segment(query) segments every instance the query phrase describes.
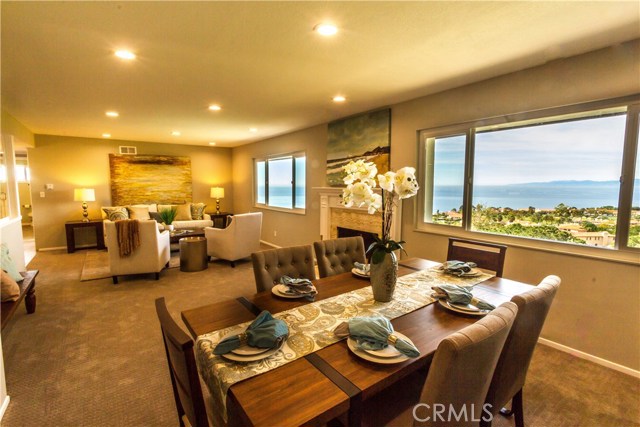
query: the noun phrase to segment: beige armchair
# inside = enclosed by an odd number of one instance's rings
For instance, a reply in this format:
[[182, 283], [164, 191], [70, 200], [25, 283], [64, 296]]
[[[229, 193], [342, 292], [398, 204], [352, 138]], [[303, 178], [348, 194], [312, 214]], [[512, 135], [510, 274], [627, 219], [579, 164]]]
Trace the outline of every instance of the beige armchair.
[[205, 227], [205, 235], [207, 242], [207, 256], [214, 257], [230, 261], [232, 267], [235, 267], [235, 261], [240, 259], [249, 257], [252, 253], [260, 250], [260, 242], [262, 219], [262, 212], [253, 213], [239, 214], [230, 217], [230, 222], [226, 228], [222, 229], [210, 227]]
[[156, 279], [159, 279], [159, 273], [168, 263], [170, 259], [170, 238], [168, 230], [160, 233], [155, 220], [141, 220], [139, 223], [139, 230], [140, 246], [135, 249], [131, 254], [125, 257], [120, 257], [118, 240], [115, 222], [105, 221], [106, 244], [108, 248], [110, 267], [114, 285], [118, 283], [118, 276], [123, 275], [150, 273], [155, 273]]

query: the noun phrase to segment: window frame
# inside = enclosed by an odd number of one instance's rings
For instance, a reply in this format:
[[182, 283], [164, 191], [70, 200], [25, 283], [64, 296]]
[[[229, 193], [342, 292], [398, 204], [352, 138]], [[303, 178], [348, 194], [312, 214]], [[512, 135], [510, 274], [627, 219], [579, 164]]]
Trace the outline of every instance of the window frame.
[[[271, 210], [302, 215], [306, 214], [307, 198], [307, 182], [306, 151], [296, 151], [292, 152], [271, 155], [260, 157], [253, 158], [253, 203], [255, 208]], [[284, 159], [291, 159], [291, 171], [292, 181], [291, 185], [292, 191], [292, 208], [269, 205], [269, 162]], [[296, 207], [296, 159], [305, 158], [305, 174], [304, 176], [305, 184], [304, 208]], [[258, 203], [258, 175], [257, 171], [259, 162], [264, 162], [265, 166], [264, 171], [264, 197], [265, 203]]]
[[[418, 178], [423, 185], [428, 171], [426, 146], [427, 138], [439, 138], [458, 135], [466, 135], [463, 195], [462, 226], [425, 222], [425, 214], [427, 191], [419, 192], [414, 215], [414, 231], [443, 235], [468, 238], [532, 249], [610, 260], [614, 260], [640, 265], [640, 248], [629, 247], [628, 242], [631, 214], [635, 168], [638, 149], [638, 133], [640, 133], [640, 98], [638, 94], [623, 97], [530, 111], [438, 127], [417, 130], [417, 138]], [[615, 248], [594, 247], [576, 243], [545, 240], [521, 236], [508, 235], [471, 230], [475, 143], [476, 130], [489, 127], [508, 128], [520, 122], [530, 122], [538, 120], [545, 122], [554, 117], [571, 115], [580, 118], [594, 117], [591, 113], [600, 110], [617, 108], [626, 107], [626, 117], [622, 164], [621, 166]]]

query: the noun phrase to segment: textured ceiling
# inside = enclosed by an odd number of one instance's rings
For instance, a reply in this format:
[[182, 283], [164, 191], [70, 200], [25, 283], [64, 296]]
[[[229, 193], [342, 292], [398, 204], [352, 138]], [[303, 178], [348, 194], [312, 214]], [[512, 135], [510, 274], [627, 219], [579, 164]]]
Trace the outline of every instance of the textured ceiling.
[[[640, 37], [640, 2], [586, 2], [574, 1], [526, 2], [67, 2], [1, 2], [2, 107], [35, 133], [99, 138], [106, 131], [115, 139], [206, 145], [212, 140], [222, 147], [236, 146], [376, 108], [597, 49]], [[341, 29], [337, 35], [326, 39], [311, 31], [321, 21], [331, 21]], [[138, 59], [125, 63], [112, 55], [115, 49], [124, 47], [136, 51]], [[346, 95], [347, 103], [335, 104], [330, 100], [336, 94]], [[107, 110], [117, 110], [121, 116], [113, 120], [105, 116]], [[221, 104], [223, 111], [211, 112], [206, 108], [213, 103]], [[181, 137], [170, 136], [173, 130], [180, 130]], [[255, 134], [248, 131], [251, 126], [259, 129]]]

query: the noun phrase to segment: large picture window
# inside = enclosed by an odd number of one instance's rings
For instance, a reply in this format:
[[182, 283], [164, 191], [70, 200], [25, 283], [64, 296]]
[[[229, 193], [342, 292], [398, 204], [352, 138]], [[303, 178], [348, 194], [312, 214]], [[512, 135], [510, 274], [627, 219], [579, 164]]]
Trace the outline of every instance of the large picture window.
[[614, 249], [640, 248], [640, 198], [637, 142], [638, 128], [638, 103], [623, 103], [612, 107], [592, 109], [594, 105], [575, 107], [546, 116], [540, 111], [532, 119], [525, 114], [519, 115], [520, 120], [491, 124], [492, 120], [484, 120], [481, 127], [469, 124], [420, 132], [421, 177], [424, 191], [418, 228], [453, 226], [466, 231], [504, 235]]
[[299, 212], [304, 212], [306, 205], [306, 160], [305, 153], [301, 152], [292, 154], [276, 156], [268, 158], [255, 160], [255, 202], [257, 207], [268, 207]]

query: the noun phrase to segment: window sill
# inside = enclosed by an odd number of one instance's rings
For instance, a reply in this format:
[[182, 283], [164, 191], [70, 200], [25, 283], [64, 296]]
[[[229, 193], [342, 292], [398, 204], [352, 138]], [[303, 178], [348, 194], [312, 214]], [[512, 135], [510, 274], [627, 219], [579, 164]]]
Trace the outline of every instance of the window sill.
[[293, 209], [274, 207], [261, 204], [255, 204], [254, 207], [258, 209], [267, 210], [291, 214], [302, 215], [306, 215], [306, 209], [297, 208]]
[[619, 250], [608, 248], [599, 248], [569, 243], [558, 242], [539, 240], [523, 237], [502, 235], [486, 233], [475, 231], [466, 231], [461, 228], [452, 226], [435, 224], [421, 224], [413, 228], [415, 232], [462, 238], [500, 244], [531, 250], [565, 255], [633, 265], [640, 266], [640, 250], [631, 249]]

